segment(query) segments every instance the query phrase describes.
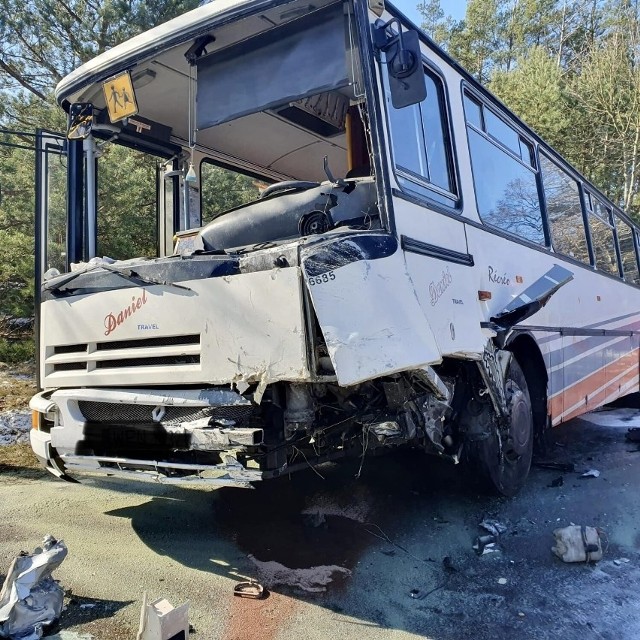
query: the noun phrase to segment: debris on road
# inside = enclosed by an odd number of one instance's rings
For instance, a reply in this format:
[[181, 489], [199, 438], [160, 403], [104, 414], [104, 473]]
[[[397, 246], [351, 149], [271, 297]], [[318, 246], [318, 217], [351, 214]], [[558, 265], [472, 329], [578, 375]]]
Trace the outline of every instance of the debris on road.
[[140, 625], [136, 640], [170, 640], [174, 638], [187, 638], [189, 633], [188, 615], [190, 603], [188, 602], [176, 608], [163, 598], [158, 599], [151, 603], [147, 603], [147, 592], [144, 592], [140, 621]]
[[507, 532], [507, 526], [494, 519], [483, 519], [479, 526], [487, 531], [496, 538], [503, 534]]
[[640, 443], [640, 428], [638, 427], [632, 427], [634, 428], [629, 428], [625, 436], [627, 440], [631, 442]]
[[576, 562], [594, 562], [602, 559], [603, 551], [599, 531], [595, 528], [575, 525], [554, 530], [553, 534], [556, 540], [556, 545], [551, 549], [553, 553], [565, 562], [569, 563]]
[[564, 478], [563, 476], [559, 476], [553, 480], [552, 481], [548, 486], [552, 488], [555, 488], [563, 486], [564, 482]]
[[572, 463], [557, 462], [543, 461], [537, 461], [532, 463], [532, 466], [538, 467], [538, 468], [554, 470], [564, 472], [575, 472], [575, 465]]
[[506, 578], [499, 578], [497, 582], [501, 585], [506, 585], [508, 581]]
[[495, 546], [496, 540], [496, 536], [492, 535], [487, 535], [483, 536], [478, 536], [472, 546], [477, 555], [481, 556], [489, 553], [497, 551], [497, 549]]
[[590, 469], [579, 476], [582, 478], [598, 478], [600, 474], [600, 471], [596, 469]]
[[6, 579], [0, 593], [0, 637], [18, 640], [38, 640], [42, 637], [44, 627], [50, 626], [60, 617], [63, 607], [64, 591], [50, 574], [61, 564], [68, 552], [64, 542], [48, 535], [44, 538], [42, 548], [36, 548], [33, 554], [22, 553], [13, 561], [8, 570]]
[[262, 585], [254, 581], [250, 581], [246, 582], [241, 582], [235, 585], [233, 592], [235, 596], [253, 599], [262, 599], [266, 594]]
[[626, 564], [630, 563], [630, 559], [628, 558], [622, 557], [624, 558], [615, 559], [613, 560], [613, 564], [616, 566], [621, 566], [622, 564]]

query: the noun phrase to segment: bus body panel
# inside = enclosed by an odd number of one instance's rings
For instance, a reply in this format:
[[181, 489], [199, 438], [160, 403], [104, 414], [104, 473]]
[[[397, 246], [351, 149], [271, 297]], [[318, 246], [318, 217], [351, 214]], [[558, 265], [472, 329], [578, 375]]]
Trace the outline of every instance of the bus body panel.
[[109, 386], [180, 384], [229, 384], [242, 381], [267, 383], [276, 380], [300, 381], [309, 379], [300, 268], [279, 269], [182, 282], [177, 286], [147, 286], [143, 288], [129, 288], [45, 301], [42, 306], [43, 343], [45, 352], [41, 360], [41, 379], [45, 388], [94, 385]]

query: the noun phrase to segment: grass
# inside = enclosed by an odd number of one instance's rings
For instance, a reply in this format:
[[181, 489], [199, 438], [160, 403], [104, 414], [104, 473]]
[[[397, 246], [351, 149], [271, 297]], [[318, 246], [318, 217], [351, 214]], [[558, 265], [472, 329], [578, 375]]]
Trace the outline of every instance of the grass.
[[42, 469], [28, 442], [22, 444], [14, 444], [0, 447], [0, 472], [9, 470], [28, 469]]
[[[26, 364], [18, 369], [10, 370], [0, 365], [0, 412], [15, 409], [27, 409], [30, 398], [36, 393], [36, 388], [33, 376], [33, 365]], [[22, 376], [28, 376], [28, 378], [16, 377], [16, 373]]]

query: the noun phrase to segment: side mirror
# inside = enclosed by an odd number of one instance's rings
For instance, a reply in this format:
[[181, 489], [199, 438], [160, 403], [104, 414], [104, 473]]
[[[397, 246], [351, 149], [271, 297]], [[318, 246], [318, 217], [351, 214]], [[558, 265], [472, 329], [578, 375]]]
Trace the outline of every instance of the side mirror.
[[70, 106], [69, 115], [69, 124], [67, 134], [67, 139], [85, 139], [90, 135], [94, 121], [93, 105], [90, 103], [75, 103]]
[[[389, 82], [393, 107], [398, 109], [422, 102], [427, 97], [427, 93], [418, 33], [412, 30], [402, 32], [402, 27], [399, 20], [395, 18], [386, 23], [379, 20], [373, 25], [373, 31], [374, 45], [376, 49], [385, 53], [389, 76]], [[397, 27], [397, 34], [389, 28], [394, 22]]]

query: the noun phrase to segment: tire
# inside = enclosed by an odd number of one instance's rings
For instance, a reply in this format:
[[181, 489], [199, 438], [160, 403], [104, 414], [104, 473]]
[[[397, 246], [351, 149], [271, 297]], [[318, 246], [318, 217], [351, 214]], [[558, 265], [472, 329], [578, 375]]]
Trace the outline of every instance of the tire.
[[514, 496], [524, 485], [530, 469], [533, 450], [534, 424], [531, 400], [525, 376], [517, 360], [513, 356], [506, 376], [505, 389], [509, 411], [508, 425], [500, 434], [494, 420], [489, 437], [466, 444], [466, 456], [475, 480], [479, 481], [483, 489], [509, 497]]

